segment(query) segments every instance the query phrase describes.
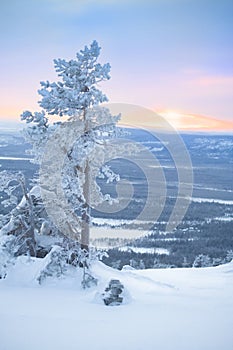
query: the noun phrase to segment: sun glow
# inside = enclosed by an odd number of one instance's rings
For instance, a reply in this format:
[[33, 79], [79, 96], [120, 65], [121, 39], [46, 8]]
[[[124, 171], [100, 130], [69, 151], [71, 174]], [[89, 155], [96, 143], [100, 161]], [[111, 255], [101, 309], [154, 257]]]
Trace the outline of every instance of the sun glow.
[[[147, 117], [145, 120], [145, 109], [135, 108], [137, 109], [125, 117], [123, 112], [122, 118], [120, 124], [134, 127], [136, 123], [148, 127], [157, 127], [163, 124], [162, 120], [164, 120], [170, 124], [174, 128], [181, 131], [198, 131], [233, 132], [233, 121], [213, 118], [213, 117], [179, 111], [168, 109], [162, 109], [147, 110], [152, 112], [147, 115]], [[7, 122], [20, 122], [20, 115], [23, 110], [23, 108], [20, 110], [12, 106], [11, 108], [1, 108], [0, 120]], [[114, 115], [122, 112], [121, 108], [121, 104], [116, 104], [116, 109], [111, 107], [111, 111]], [[61, 119], [58, 117], [56, 118], [51, 118], [53, 122]], [[109, 107], [107, 103], [106, 107]], [[33, 111], [36, 108], [32, 108]]]
[[181, 112], [169, 110], [161, 110], [156, 112], [163, 117], [175, 128], [179, 130], [204, 131], [228, 131], [233, 130], [233, 121], [227, 120], [216, 119], [214, 118], [201, 115]]

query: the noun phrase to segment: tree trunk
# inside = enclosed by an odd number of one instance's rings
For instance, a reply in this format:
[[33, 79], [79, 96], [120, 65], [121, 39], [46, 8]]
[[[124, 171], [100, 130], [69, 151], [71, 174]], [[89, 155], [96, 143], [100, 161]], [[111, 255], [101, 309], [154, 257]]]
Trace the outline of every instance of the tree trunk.
[[82, 214], [81, 219], [82, 219], [81, 230], [81, 248], [86, 250], [87, 252], [89, 249], [90, 229], [90, 204], [89, 206], [90, 200], [90, 167], [88, 159], [86, 165], [84, 172], [85, 180], [83, 187], [83, 193], [85, 201], [83, 204], [82, 210]]
[[[81, 220], [82, 221], [81, 228], [81, 249], [85, 249], [88, 253], [89, 248], [90, 232], [90, 179], [90, 166], [89, 161], [87, 155], [86, 166], [85, 164], [84, 174], [85, 182], [84, 180], [83, 190], [84, 202], [82, 207]], [[88, 133], [88, 121], [86, 118], [86, 111], [84, 108], [84, 124], [85, 122], [84, 130], [84, 134]]]

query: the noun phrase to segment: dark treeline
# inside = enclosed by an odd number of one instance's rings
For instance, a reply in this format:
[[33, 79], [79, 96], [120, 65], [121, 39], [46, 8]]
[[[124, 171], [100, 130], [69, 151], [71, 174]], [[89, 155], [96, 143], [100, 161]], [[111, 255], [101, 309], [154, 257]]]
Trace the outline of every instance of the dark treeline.
[[130, 243], [129, 246], [149, 248], [163, 248], [168, 250], [169, 254], [136, 253], [130, 250], [122, 252], [116, 248], [108, 251], [109, 258], [104, 258], [104, 262], [109, 265], [121, 268], [125, 265], [131, 265], [130, 260], [134, 259], [137, 263], [139, 265], [140, 260], [144, 260], [145, 268], [160, 267], [192, 267], [196, 258], [200, 254], [210, 257], [211, 265], [217, 265], [226, 262], [226, 257], [229, 251], [233, 250], [233, 237], [232, 222], [220, 221], [213, 221], [207, 222], [203, 222], [195, 225], [190, 231], [179, 229], [172, 233], [166, 234], [159, 232], [154, 232], [150, 235], [137, 240]]

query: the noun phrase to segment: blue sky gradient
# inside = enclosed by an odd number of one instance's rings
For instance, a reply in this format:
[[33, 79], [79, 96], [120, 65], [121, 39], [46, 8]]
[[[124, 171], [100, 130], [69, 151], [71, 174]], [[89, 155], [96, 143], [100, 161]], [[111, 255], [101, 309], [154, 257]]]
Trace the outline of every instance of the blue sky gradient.
[[103, 89], [107, 94], [111, 102], [135, 103], [158, 111], [180, 113], [184, 115], [192, 114], [233, 121], [232, 109], [233, 81], [233, 1], [225, 0], [218, 1], [202, 0], [120, 0], [116, 1], [112, 0], [20, 0], [2, 0], [0, 6], [1, 49], [2, 53], [0, 57], [1, 91], [0, 119], [17, 119], [23, 109], [37, 109], [38, 91], [40, 80], [55, 79], [52, 62], [54, 58], [63, 57], [67, 59], [75, 57], [75, 53], [85, 45], [96, 39], [102, 48], [101, 62], [110, 62], [112, 80], [103, 84]]

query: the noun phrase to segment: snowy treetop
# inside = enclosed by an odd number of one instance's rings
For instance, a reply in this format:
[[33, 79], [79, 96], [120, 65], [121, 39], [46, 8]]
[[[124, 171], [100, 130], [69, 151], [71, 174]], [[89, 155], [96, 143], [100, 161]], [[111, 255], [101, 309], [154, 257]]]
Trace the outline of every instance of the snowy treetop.
[[96, 84], [104, 80], [110, 79], [110, 64], [108, 63], [102, 65], [97, 62], [100, 52], [100, 48], [97, 42], [93, 41], [89, 49], [86, 45], [84, 49], [76, 54], [77, 59], [68, 61], [64, 59], [55, 59], [54, 62], [55, 69], [62, 81], [54, 82], [41, 82], [42, 89], [38, 91], [42, 98], [39, 103], [42, 108], [46, 110], [49, 114], [62, 116], [66, 115], [71, 116], [77, 115], [77, 111], [82, 111], [87, 108], [97, 105], [108, 100], [105, 94], [102, 93], [96, 86]]

